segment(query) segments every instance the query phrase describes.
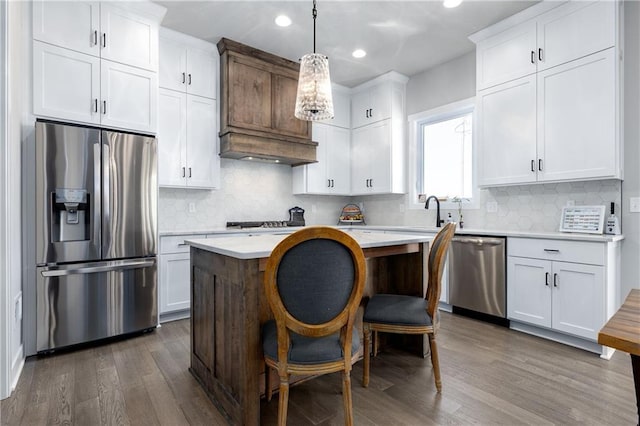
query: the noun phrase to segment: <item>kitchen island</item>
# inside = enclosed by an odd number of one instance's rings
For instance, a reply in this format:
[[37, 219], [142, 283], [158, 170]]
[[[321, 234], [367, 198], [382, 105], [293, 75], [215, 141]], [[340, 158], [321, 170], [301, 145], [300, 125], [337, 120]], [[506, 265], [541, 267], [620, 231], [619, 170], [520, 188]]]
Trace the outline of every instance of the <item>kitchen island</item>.
[[[267, 259], [274, 247], [287, 236], [283, 233], [190, 240], [191, 250], [191, 371], [218, 407], [233, 424], [256, 425], [260, 423], [260, 396], [264, 394], [264, 366], [260, 335], [261, 325], [272, 317], [264, 292], [263, 277]], [[426, 289], [428, 245], [432, 237], [403, 234], [354, 230], [348, 232], [360, 244], [367, 260], [366, 284], [363, 299], [379, 292], [414, 295], [423, 295]], [[417, 350], [424, 354], [428, 347], [420, 335]], [[277, 375], [273, 373], [271, 383], [278, 389]], [[361, 311], [357, 325], [361, 327]]]

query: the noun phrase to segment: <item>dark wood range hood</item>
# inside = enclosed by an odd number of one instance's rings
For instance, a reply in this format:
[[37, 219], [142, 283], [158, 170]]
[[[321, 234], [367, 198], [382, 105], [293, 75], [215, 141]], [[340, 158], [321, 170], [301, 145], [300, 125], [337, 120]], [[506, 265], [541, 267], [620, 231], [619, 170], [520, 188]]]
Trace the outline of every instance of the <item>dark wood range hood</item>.
[[244, 159], [270, 161], [283, 164], [298, 165], [316, 162], [316, 143], [311, 140], [311, 122], [295, 119], [294, 112], [299, 70], [300, 64], [222, 37], [217, 45], [221, 58], [221, 85], [220, 156], [224, 158]]

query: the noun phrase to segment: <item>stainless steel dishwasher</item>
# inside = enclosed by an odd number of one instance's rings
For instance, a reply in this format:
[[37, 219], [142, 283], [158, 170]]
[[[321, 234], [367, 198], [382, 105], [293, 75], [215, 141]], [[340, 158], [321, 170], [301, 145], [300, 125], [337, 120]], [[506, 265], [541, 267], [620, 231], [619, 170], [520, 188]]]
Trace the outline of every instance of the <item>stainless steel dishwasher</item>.
[[456, 307], [501, 318], [506, 318], [506, 261], [505, 238], [499, 237], [471, 236], [455, 236], [452, 241], [449, 256], [449, 302], [454, 308], [454, 313]]

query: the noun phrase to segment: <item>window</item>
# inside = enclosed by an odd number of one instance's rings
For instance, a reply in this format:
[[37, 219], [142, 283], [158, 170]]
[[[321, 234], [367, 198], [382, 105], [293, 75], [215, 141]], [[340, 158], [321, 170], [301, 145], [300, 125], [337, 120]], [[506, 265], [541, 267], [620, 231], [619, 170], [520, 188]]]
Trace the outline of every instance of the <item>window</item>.
[[474, 199], [473, 140], [473, 98], [439, 108], [410, 116], [412, 158], [412, 178], [411, 205], [416, 208], [424, 206], [424, 201], [420, 201], [419, 194], [434, 195], [441, 199], [447, 199], [442, 208], [454, 208], [453, 199], [462, 199], [465, 207], [475, 207]]

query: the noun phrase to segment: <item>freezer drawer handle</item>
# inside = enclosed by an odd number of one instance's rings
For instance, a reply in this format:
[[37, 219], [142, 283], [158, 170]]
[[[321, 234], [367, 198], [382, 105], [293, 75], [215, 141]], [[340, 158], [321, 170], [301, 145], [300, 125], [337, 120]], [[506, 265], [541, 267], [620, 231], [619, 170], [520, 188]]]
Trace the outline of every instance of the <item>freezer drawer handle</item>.
[[127, 269], [135, 269], [149, 267], [154, 264], [154, 260], [145, 260], [143, 261], [137, 261], [105, 265], [83, 267], [72, 269], [50, 270], [41, 272], [43, 277], [50, 277], [74, 275], [75, 274], [104, 272]]
[[552, 253], [558, 253], [561, 251], [557, 249], [545, 249], [547, 248], [543, 249], [545, 252]]

